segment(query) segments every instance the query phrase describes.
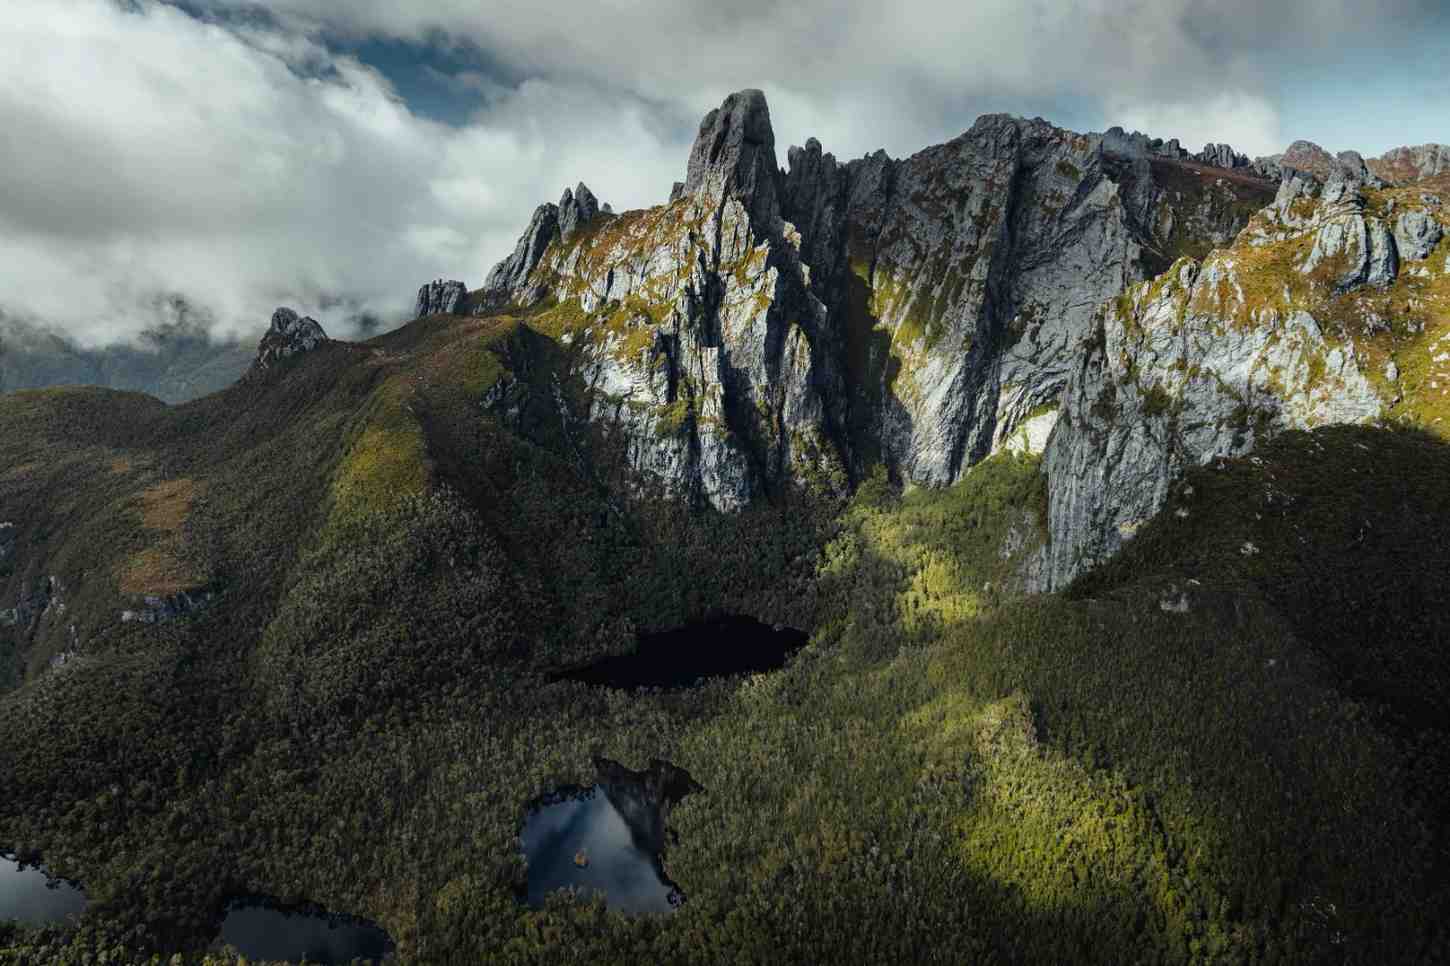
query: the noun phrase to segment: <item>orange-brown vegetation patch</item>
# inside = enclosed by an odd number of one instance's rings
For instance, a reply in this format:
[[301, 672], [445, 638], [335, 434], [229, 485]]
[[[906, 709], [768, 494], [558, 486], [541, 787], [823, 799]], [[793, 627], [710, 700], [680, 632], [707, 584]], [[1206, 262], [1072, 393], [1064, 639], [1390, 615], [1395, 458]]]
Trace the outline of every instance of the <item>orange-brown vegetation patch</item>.
[[138, 498], [142, 522], [146, 529], [158, 533], [159, 540], [123, 562], [117, 575], [120, 592], [128, 596], [167, 595], [198, 586], [203, 580], [194, 563], [188, 562], [182, 528], [193, 505], [205, 490], [205, 484], [188, 477], [162, 481], [142, 492]]
[[143, 523], [149, 529], [175, 533], [179, 532], [193, 503], [204, 491], [204, 485], [188, 477], [163, 481], [144, 491], [140, 496]]

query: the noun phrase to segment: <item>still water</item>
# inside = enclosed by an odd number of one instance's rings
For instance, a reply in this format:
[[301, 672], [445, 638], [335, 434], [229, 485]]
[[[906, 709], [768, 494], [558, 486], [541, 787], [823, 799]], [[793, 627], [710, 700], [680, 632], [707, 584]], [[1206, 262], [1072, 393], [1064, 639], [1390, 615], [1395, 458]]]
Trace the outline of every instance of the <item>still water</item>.
[[251, 960], [301, 961], [305, 957], [308, 963], [323, 964], [350, 963], [353, 959], [382, 960], [392, 948], [389, 938], [381, 928], [364, 920], [328, 913], [316, 907], [286, 907], [263, 898], [249, 898], [234, 901], [229, 907], [222, 925], [220, 940]]
[[521, 838], [528, 865], [527, 902], [538, 907], [551, 891], [573, 888], [585, 894], [601, 893], [609, 907], [628, 913], [668, 913], [684, 901], [681, 892], [664, 874], [663, 857], [667, 835], [665, 822], [670, 808], [687, 794], [701, 790], [684, 770], [657, 760], [640, 773], [603, 758], [595, 760], [599, 781], [588, 788], [568, 788], [534, 802], [526, 817]]
[[784, 626], [766, 624], [748, 617], [725, 616], [667, 631], [640, 635], [635, 653], [604, 659], [584, 667], [557, 673], [553, 677], [618, 688], [660, 687], [671, 688], [691, 686], [700, 678], [770, 671], [782, 667], [792, 654], [808, 642], [808, 633]]
[[71, 914], [79, 914], [87, 903], [84, 894], [72, 884], [58, 880], [49, 879], [44, 872], [36, 868], [24, 868], [14, 859], [0, 854], [0, 921], [15, 920], [34, 925], [64, 922]]

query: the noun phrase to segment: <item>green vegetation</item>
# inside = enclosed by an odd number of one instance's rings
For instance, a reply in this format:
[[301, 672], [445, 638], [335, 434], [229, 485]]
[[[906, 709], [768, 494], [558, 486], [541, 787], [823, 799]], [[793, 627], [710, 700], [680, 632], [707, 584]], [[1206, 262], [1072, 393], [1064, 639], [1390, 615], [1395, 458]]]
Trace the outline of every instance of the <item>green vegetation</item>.
[[[386, 926], [407, 961], [592, 962], [1416, 962], [1446, 957], [1447, 894], [1447, 614], [1437, 594], [1450, 554], [1440, 534], [1450, 509], [1450, 452], [1414, 433], [1339, 428], [1284, 436], [1251, 459], [1193, 471], [1162, 514], [1114, 561], [1061, 596], [1022, 599], [1017, 576], [1038, 545], [1046, 495], [1036, 459], [1000, 453], [950, 489], [897, 492], [878, 468], [847, 502], [789, 491], [732, 517], [630, 488], [624, 455], [587, 420], [560, 305], [525, 319], [426, 319], [361, 346], [329, 346], [225, 392], [175, 409], [104, 391], [0, 396], [0, 517], [21, 524], [16, 572], [0, 580], [7, 601], [36, 573], [60, 576], [85, 642], [82, 658], [51, 674], [39, 670], [53, 638], [19, 642], [26, 682], [0, 699], [0, 844], [38, 851], [53, 872], [82, 880], [94, 902], [76, 930], [0, 928], [0, 962], [135, 960], [179, 949], [199, 963], [227, 894], [257, 891], [369, 917]], [[667, 871], [689, 900], [668, 919], [630, 919], [566, 896], [537, 911], [515, 900], [525, 873], [515, 842], [526, 802], [551, 786], [588, 781], [596, 753], [638, 768], [655, 756], [675, 761], [706, 788], [674, 810]], [[621, 693], [548, 678], [549, 672], [630, 648], [634, 634], [722, 610], [814, 629], [811, 644], [782, 671], [674, 692]], [[186, 621], [145, 627], [114, 620], [126, 598], [112, 575], [175, 523], [192, 560], [224, 588], [217, 605]], [[856, 365], [884, 365], [867, 328]]]

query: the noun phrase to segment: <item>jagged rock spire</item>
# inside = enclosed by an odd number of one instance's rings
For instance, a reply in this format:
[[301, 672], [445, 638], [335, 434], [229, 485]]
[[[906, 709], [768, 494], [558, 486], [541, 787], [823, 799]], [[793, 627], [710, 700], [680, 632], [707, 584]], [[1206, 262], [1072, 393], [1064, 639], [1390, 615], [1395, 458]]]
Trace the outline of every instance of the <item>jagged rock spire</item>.
[[530, 273], [555, 237], [559, 235], [559, 207], [553, 204], [543, 204], [536, 209], [526, 230], [519, 240], [513, 253], [495, 266], [486, 279], [485, 288], [495, 299], [504, 298], [522, 288]]
[[558, 220], [561, 238], [568, 240], [576, 230], [592, 221], [601, 210], [597, 199], [584, 183], [580, 182], [572, 192], [566, 188], [558, 206], [559, 211]]
[[779, 171], [776, 160], [774, 135], [765, 95], [760, 90], [749, 89], [730, 94], [720, 107], [709, 112], [701, 122], [689, 159], [686, 179], [679, 193], [717, 200], [728, 192], [740, 198], [750, 212], [753, 221], [762, 220], [768, 222], [779, 215], [778, 188]]
[[528, 227], [518, 242], [513, 253], [494, 267], [487, 277], [484, 286], [486, 306], [498, 309], [511, 300], [526, 303], [534, 301], [543, 291], [537, 284], [530, 287], [530, 275], [555, 239], [567, 240], [583, 226], [594, 220], [601, 212], [612, 213], [608, 205], [601, 206], [596, 197], [584, 183], [580, 182], [574, 189], [565, 189], [558, 204], [543, 204], [536, 209]]
[[329, 341], [321, 325], [311, 317], [301, 317], [290, 308], [280, 307], [273, 314], [269, 328], [259, 343], [258, 352], [252, 367], [254, 372], [264, 371], [282, 359], [300, 353], [310, 351]]

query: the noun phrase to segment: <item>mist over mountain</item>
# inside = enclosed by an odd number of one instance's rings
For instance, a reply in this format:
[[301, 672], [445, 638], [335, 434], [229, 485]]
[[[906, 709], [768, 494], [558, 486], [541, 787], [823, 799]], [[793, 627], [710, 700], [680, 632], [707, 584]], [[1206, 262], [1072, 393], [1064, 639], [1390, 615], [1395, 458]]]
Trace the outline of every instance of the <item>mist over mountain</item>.
[[96, 348], [84, 348], [57, 331], [0, 316], [0, 392], [68, 385], [90, 385], [143, 392], [173, 404], [218, 391], [234, 382], [249, 363], [255, 348], [237, 341], [214, 340], [209, 330], [196, 323], [176, 322], [140, 331], [135, 344], [117, 344]]

